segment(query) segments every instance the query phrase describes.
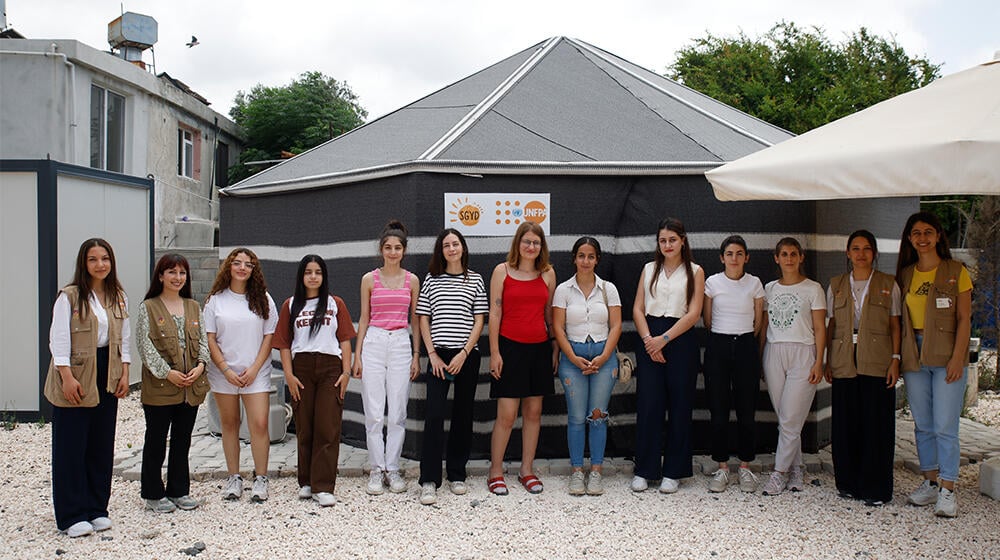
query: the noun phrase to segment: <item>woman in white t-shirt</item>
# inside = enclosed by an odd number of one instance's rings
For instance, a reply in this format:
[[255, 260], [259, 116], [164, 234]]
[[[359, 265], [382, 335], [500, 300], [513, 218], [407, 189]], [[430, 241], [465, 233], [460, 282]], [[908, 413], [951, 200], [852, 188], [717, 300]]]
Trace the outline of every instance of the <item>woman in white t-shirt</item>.
[[336, 504], [335, 491], [344, 399], [350, 377], [350, 369], [343, 365], [351, 363], [351, 340], [356, 334], [347, 308], [343, 300], [330, 294], [326, 262], [319, 255], [307, 255], [300, 261], [296, 276], [294, 295], [282, 304], [272, 346], [279, 350], [287, 386], [292, 398], [297, 440], [299, 499], [314, 499], [320, 506], [327, 507]]
[[[554, 334], [562, 353], [558, 369], [567, 402], [567, 435], [572, 470], [569, 486], [570, 495], [603, 495], [602, 470], [607, 437], [608, 406], [617, 375], [618, 364], [616, 346], [621, 333], [621, 302], [617, 288], [610, 282], [601, 279], [594, 273], [601, 256], [600, 243], [592, 237], [582, 237], [575, 242], [572, 251], [576, 274], [556, 288], [552, 305]], [[586, 428], [589, 423], [590, 477], [585, 481], [583, 468]]]
[[240, 403], [241, 399], [247, 415], [255, 473], [250, 500], [260, 502], [268, 498], [267, 468], [270, 442], [268, 428], [269, 400], [271, 365], [270, 361], [271, 341], [278, 318], [274, 302], [268, 293], [258, 258], [250, 249], [238, 248], [232, 251], [222, 263], [209, 295], [203, 312], [211, 358], [208, 368], [208, 378], [219, 412], [224, 453], [229, 476], [222, 493], [223, 499], [236, 500], [242, 496], [243, 482], [239, 469], [239, 455]]
[[759, 391], [760, 363], [757, 338], [763, 329], [763, 304], [765, 292], [759, 279], [744, 270], [749, 257], [746, 241], [741, 236], [733, 235], [726, 238], [720, 246], [720, 258], [725, 270], [706, 279], [703, 317], [705, 326], [709, 333], [704, 359], [704, 380], [711, 418], [711, 456], [719, 465], [709, 484], [710, 492], [724, 492], [729, 485], [729, 418], [731, 408], [735, 408], [737, 420], [737, 455], [741, 462], [739, 470], [739, 486], [743, 492], [756, 492], [757, 479], [748, 466], [755, 457], [755, 422], [756, 398]]
[[768, 324], [763, 355], [763, 368], [769, 396], [778, 418], [779, 437], [775, 457], [775, 467], [763, 490], [764, 495], [777, 495], [785, 490], [800, 491], [804, 489], [801, 453], [801, 432], [816, 392], [816, 385], [824, 378], [823, 359], [826, 341], [825, 315], [826, 311], [826, 299], [821, 285], [805, 276], [803, 263], [805, 257], [801, 246], [795, 238], [787, 237], [780, 239], [775, 248], [774, 258], [781, 271], [781, 278], [768, 283], [765, 288]]
[[[639, 281], [633, 309], [633, 319], [645, 350], [637, 352], [637, 372], [636, 463], [631, 489], [640, 493], [648, 488], [647, 480], [661, 479], [659, 491], [666, 494], [678, 491], [679, 479], [693, 476], [691, 432], [697, 373], [700, 364], [699, 345], [693, 329], [701, 315], [703, 303], [705, 278], [703, 269], [692, 261], [692, 253], [683, 224], [679, 220], [668, 218], [660, 222], [657, 229], [657, 246], [653, 260], [645, 265]], [[664, 429], [666, 433], [666, 446], [664, 450]]]

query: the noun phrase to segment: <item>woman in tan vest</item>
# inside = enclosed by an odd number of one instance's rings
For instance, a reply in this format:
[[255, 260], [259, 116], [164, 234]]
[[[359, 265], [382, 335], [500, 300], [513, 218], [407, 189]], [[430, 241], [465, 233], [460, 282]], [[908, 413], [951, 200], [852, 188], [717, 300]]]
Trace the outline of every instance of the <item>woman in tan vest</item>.
[[43, 393], [52, 405], [52, 470], [53, 500], [57, 527], [72, 537], [77, 537], [112, 528], [112, 520], [108, 517], [118, 400], [129, 392], [130, 336], [127, 298], [117, 278], [114, 254], [109, 242], [93, 237], [84, 242], [79, 249], [72, 282], [61, 290], [54, 304], [49, 346], [52, 357]]
[[[189, 496], [190, 485], [188, 455], [198, 406], [203, 402], [209, 389], [205, 368], [210, 355], [199, 305], [191, 296], [190, 268], [186, 258], [178, 254], [166, 254], [160, 258], [153, 272], [151, 284], [137, 313], [136, 336], [137, 349], [143, 362], [141, 396], [146, 424], [141, 473], [141, 493], [147, 508], [159, 513], [169, 513], [176, 509], [191, 510], [198, 507], [199, 502]], [[168, 431], [170, 435], [170, 451], [167, 466], [167, 484], [164, 488], [161, 471], [165, 457]]]
[[935, 504], [935, 515], [954, 518], [957, 514], [957, 502], [954, 487], [959, 474], [959, 419], [964, 400], [969, 339], [971, 330], [971, 299], [972, 283], [967, 269], [959, 262], [951, 258], [947, 237], [938, 218], [929, 212], [918, 212], [908, 218], [902, 233], [896, 278], [904, 295], [902, 339], [902, 370], [909, 403], [914, 422], [918, 457], [925, 480], [908, 498], [909, 503], [920, 506]]
[[892, 500], [895, 427], [895, 386], [899, 376], [901, 295], [893, 276], [874, 269], [878, 255], [875, 236], [867, 230], [859, 230], [848, 236], [847, 256], [851, 266], [851, 272], [833, 278], [827, 291], [828, 341], [828, 359], [824, 375], [832, 385], [832, 429], [833, 459], [837, 489], [842, 497], [863, 500], [867, 506], [880, 506]]

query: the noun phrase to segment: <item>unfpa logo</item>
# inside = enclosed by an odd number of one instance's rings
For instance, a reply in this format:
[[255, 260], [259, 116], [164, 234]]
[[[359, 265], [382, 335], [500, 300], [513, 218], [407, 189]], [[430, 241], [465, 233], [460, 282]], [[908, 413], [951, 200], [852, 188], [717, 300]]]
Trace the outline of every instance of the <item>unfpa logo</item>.
[[453, 216], [450, 220], [451, 223], [459, 222], [466, 226], [474, 226], [478, 224], [483, 213], [482, 209], [478, 204], [469, 201], [467, 196], [464, 201], [460, 199], [452, 204], [452, 210], [449, 210], [449, 214]]
[[540, 224], [544, 221], [547, 215], [547, 209], [545, 204], [539, 201], [534, 200], [522, 205], [521, 200], [508, 200], [504, 201], [496, 200], [495, 223], [498, 225], [519, 225], [523, 220]]

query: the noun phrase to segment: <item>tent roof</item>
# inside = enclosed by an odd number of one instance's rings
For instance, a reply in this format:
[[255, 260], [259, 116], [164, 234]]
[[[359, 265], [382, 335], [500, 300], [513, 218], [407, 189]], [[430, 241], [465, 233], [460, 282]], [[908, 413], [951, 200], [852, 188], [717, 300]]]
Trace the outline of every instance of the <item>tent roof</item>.
[[533, 46], [397, 110], [223, 190], [228, 195], [258, 194], [329, 186], [417, 171], [468, 173], [620, 174], [629, 175], [700, 173], [789, 138], [792, 134], [586, 43], [557, 36]]

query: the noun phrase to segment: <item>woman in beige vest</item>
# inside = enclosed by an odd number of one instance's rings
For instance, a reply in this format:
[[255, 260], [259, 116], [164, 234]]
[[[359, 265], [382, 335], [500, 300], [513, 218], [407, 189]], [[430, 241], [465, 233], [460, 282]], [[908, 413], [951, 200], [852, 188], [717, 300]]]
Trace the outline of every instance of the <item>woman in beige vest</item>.
[[832, 383], [832, 441], [836, 486], [841, 497], [862, 500], [869, 506], [880, 506], [891, 501], [893, 492], [893, 464], [895, 431], [895, 386], [899, 377], [900, 353], [900, 291], [892, 275], [875, 270], [878, 254], [875, 236], [867, 230], [858, 230], [848, 237], [847, 254], [852, 271], [832, 279], [827, 291], [828, 341], [828, 359], [825, 371], [826, 380]]
[[117, 279], [114, 252], [106, 240], [93, 238], [84, 242], [79, 249], [72, 282], [61, 290], [54, 304], [49, 346], [52, 357], [43, 393], [52, 405], [52, 472], [53, 500], [57, 527], [72, 537], [77, 537], [112, 528], [112, 520], [108, 517], [118, 400], [125, 397], [129, 391], [130, 337], [127, 299]]
[[[210, 355], [199, 305], [191, 296], [190, 268], [186, 258], [178, 254], [166, 254], [160, 258], [153, 272], [151, 284], [137, 313], [136, 345], [143, 364], [141, 394], [146, 425], [141, 474], [141, 493], [147, 508], [159, 513], [169, 513], [176, 509], [193, 510], [200, 503], [189, 496], [190, 485], [188, 455], [198, 406], [203, 402], [209, 389], [205, 368]], [[165, 457], [168, 431], [170, 435], [170, 451], [167, 466], [167, 484], [164, 488], [161, 471]]]

